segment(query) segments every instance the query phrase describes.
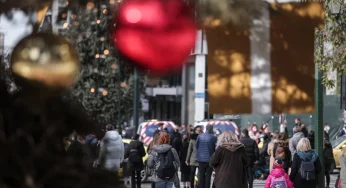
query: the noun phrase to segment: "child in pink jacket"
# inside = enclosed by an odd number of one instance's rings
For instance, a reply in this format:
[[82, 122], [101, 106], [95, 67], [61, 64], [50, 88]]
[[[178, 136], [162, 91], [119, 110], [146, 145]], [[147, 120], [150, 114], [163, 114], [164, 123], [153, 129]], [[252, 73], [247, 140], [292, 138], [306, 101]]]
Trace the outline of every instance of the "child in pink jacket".
[[278, 160], [275, 160], [274, 165], [273, 163], [274, 168], [271, 172], [267, 179], [264, 187], [267, 188], [293, 188], [293, 183], [289, 180], [289, 176], [287, 175], [283, 169], [284, 162], [280, 159], [276, 159]]

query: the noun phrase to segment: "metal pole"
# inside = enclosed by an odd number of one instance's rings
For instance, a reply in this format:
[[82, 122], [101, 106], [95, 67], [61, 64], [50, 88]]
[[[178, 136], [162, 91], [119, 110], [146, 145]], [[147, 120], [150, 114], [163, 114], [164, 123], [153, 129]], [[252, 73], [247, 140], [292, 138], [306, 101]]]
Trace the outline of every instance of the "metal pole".
[[[322, 76], [322, 72], [319, 71], [317, 62], [316, 64], [315, 62], [315, 109], [316, 107], [315, 114], [315, 118], [314, 122], [315, 134], [316, 135], [315, 140], [315, 148], [318, 154], [320, 161], [321, 161], [322, 169], [321, 173], [319, 173], [318, 182], [318, 187], [322, 187], [321, 188], [325, 186], [324, 181], [325, 180], [324, 175], [324, 160], [323, 149], [324, 145], [323, 130], [324, 132], [323, 125], [323, 95]], [[322, 46], [321, 50], [323, 56], [323, 41], [320, 37], [320, 45]]]
[[134, 93], [133, 110], [133, 123], [135, 127], [136, 133], [139, 125], [139, 99], [140, 95], [139, 88], [139, 75], [138, 70], [139, 69], [135, 68], [134, 73]]
[[[118, 111], [117, 116], [117, 121], [118, 131], [120, 135], [121, 133], [123, 128], [121, 124], [121, 119], [120, 121], [121, 117], [120, 115], [121, 107], [121, 92], [120, 94], [121, 89], [119, 89], [118, 92], [118, 96], [117, 107]], [[120, 66], [118, 66], [117, 75], [117, 81], [120, 82], [120, 77], [121, 79], [120, 74]], [[118, 84], [120, 83], [115, 83]]]

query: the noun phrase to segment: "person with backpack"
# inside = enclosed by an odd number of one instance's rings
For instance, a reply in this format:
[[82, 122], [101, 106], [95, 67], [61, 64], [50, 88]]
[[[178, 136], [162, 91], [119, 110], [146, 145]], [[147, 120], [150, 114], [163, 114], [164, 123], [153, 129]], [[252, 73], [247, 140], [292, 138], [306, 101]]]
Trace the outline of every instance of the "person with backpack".
[[169, 146], [170, 140], [168, 133], [162, 132], [158, 141], [157, 145], [153, 145], [152, 151], [148, 158], [147, 164], [149, 168], [153, 168], [154, 171], [152, 176], [152, 180], [155, 184], [155, 188], [172, 188], [175, 181], [176, 182], [178, 177], [177, 175], [178, 169], [180, 165], [180, 162], [178, 154], [174, 148], [170, 144]]
[[283, 168], [286, 173], [288, 173], [290, 167], [291, 159], [291, 153], [289, 149], [289, 140], [286, 133], [282, 132], [283, 133], [279, 133], [278, 137], [275, 143], [274, 142], [274, 147], [273, 151], [274, 155], [274, 159], [281, 159], [284, 163]]
[[129, 159], [128, 160], [128, 167], [131, 171], [131, 186], [132, 188], [136, 188], [136, 184], [138, 188], [142, 187], [141, 186], [141, 171], [143, 170], [144, 166], [142, 158], [146, 155], [143, 143], [142, 142], [138, 140], [140, 135], [136, 134], [135, 134], [132, 139], [132, 140], [129, 144], [125, 153], [125, 158]]
[[284, 161], [280, 159], [276, 159], [278, 160], [275, 160], [273, 165], [273, 169], [270, 173], [270, 174], [267, 178], [264, 188], [293, 188], [293, 184], [289, 179], [289, 177], [283, 168], [284, 166]]
[[294, 188], [316, 188], [317, 182], [317, 178], [322, 169], [321, 163], [317, 154], [316, 151], [312, 150], [311, 147], [309, 140], [306, 138], [302, 138], [298, 143], [296, 148], [297, 152], [294, 154], [292, 164], [290, 176], [290, 180], [294, 183]]

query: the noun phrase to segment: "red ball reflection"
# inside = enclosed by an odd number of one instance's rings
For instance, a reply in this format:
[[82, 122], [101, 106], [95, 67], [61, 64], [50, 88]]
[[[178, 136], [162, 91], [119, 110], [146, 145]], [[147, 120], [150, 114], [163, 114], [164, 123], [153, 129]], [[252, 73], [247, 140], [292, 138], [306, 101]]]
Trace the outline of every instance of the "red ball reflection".
[[118, 10], [116, 29], [114, 31], [114, 42], [121, 53], [131, 59], [136, 64], [155, 73], [165, 73], [171, 71], [172, 69], [181, 67], [193, 48], [195, 43], [196, 33], [196, 28], [194, 20], [193, 12], [182, 0], [171, 0], [167, 1], [157, 0], [125, 0]]
[[141, 13], [138, 9], [134, 8], [129, 10], [128, 11], [126, 15], [127, 21], [131, 23], [135, 23], [139, 22], [142, 16], [141, 17]]

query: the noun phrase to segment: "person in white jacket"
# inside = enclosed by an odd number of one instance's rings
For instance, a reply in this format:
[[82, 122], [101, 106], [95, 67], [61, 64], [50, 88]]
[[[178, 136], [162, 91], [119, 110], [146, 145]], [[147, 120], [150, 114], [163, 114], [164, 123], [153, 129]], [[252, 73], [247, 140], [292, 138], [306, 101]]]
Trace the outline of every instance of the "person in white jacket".
[[106, 127], [106, 131], [107, 131], [100, 144], [100, 149], [98, 162], [101, 168], [107, 169], [107, 170], [115, 172], [118, 172], [119, 168], [124, 159], [124, 144], [122, 140], [122, 138], [116, 130], [115, 130], [113, 125], [107, 125]]

